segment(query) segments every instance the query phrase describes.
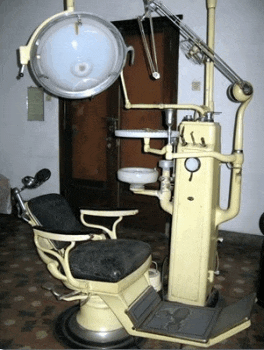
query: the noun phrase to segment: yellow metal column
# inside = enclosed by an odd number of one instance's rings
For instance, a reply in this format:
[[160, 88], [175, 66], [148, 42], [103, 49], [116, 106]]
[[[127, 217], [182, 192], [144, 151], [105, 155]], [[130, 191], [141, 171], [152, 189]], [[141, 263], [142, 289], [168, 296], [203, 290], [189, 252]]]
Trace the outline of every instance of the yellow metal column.
[[[217, 234], [217, 228], [215, 222], [216, 213], [219, 203], [220, 162], [212, 157], [196, 158], [196, 160], [199, 164], [197, 171], [191, 172], [186, 169], [186, 159], [177, 159], [176, 164], [176, 174], [173, 204], [171, 243], [169, 274], [168, 300], [194, 305], [204, 306], [206, 303], [206, 299], [213, 285], [216, 254]], [[180, 126], [181, 141], [178, 146], [177, 153], [185, 153], [188, 159], [188, 153], [199, 152], [220, 152], [220, 124], [212, 122], [196, 122], [182, 122]]]

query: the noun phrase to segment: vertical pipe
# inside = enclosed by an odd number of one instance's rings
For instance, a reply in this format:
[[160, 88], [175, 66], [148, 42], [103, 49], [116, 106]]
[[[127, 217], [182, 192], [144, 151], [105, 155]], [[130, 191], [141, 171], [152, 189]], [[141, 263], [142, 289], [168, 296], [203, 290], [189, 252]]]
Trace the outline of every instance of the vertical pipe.
[[[214, 64], [212, 61], [208, 60], [205, 65], [205, 83], [204, 100], [204, 104], [208, 107], [210, 111], [214, 112]], [[215, 40], [215, 11], [217, 0], [207, 0], [207, 43], [208, 47], [214, 50]]]
[[242, 151], [243, 149], [243, 130], [244, 126], [243, 123], [245, 110], [252, 99], [252, 95], [248, 100], [242, 103], [241, 104], [237, 111], [235, 128], [234, 143], [234, 151]]
[[75, 0], [66, 0], [66, 10], [69, 11], [73, 12], [75, 9]]

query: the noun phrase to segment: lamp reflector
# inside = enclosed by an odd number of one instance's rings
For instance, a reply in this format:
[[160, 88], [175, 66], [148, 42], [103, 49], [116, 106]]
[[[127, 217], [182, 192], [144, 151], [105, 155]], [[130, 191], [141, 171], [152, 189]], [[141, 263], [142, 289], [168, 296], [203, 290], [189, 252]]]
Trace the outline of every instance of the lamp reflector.
[[32, 46], [30, 58], [32, 72], [37, 82], [49, 92], [59, 97], [75, 99], [91, 97], [107, 89], [118, 77], [124, 65], [127, 52], [127, 48], [120, 33], [114, 25], [95, 15], [81, 12], [72, 12], [70, 13], [64, 13], [49, 22], [41, 29]]

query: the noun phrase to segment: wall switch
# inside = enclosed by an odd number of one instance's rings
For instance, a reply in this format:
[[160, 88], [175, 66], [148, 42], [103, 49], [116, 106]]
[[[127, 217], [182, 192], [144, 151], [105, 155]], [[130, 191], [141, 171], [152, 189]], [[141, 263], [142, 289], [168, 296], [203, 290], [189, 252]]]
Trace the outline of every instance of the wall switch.
[[192, 84], [192, 91], [201, 91], [201, 82], [199, 81], [193, 81]]
[[42, 88], [34, 87], [28, 87], [27, 105], [28, 113], [28, 121], [44, 121], [44, 92]]

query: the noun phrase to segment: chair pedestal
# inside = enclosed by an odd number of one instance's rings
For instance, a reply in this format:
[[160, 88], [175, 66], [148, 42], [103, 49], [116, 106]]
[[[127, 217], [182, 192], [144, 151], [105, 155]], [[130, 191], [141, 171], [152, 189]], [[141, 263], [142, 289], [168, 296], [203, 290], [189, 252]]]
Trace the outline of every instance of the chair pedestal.
[[61, 342], [72, 348], [110, 349], [131, 348], [136, 348], [145, 340], [141, 338], [132, 336], [128, 334], [109, 307], [104, 303], [100, 297], [96, 296], [91, 296], [88, 301], [81, 305], [82, 306], [76, 305], [69, 308], [58, 317], [56, 324], [56, 333]]

